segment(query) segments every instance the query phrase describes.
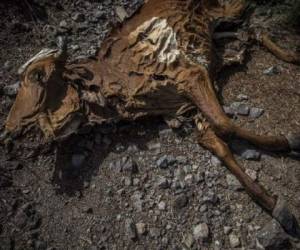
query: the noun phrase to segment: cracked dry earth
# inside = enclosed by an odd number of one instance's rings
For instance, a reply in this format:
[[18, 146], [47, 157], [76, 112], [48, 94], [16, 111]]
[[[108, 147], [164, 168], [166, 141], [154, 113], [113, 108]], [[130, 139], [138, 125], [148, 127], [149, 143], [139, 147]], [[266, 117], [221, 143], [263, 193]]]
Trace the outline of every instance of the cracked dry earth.
[[[254, 203], [220, 162], [197, 144], [191, 124], [187, 123], [177, 131], [172, 131], [159, 119], [150, 119], [139, 122], [87, 129], [61, 143], [45, 143], [37, 130], [21, 135], [5, 146], [0, 146], [0, 249], [185, 249], [258, 249], [257, 238], [271, 218]], [[1, 21], [0, 41], [1, 47], [0, 66], [0, 124], [2, 128], [8, 111], [14, 100], [18, 78], [16, 74], [18, 67], [42, 48], [53, 45], [57, 34], [67, 34], [70, 40], [70, 50], [74, 56], [85, 55], [94, 51], [97, 44], [118, 21], [119, 6], [123, 6], [130, 15], [142, 3], [138, 1], [79, 1], [66, 1], [39, 1], [38, 5], [31, 1], [19, 1], [2, 1], [0, 5]], [[300, 119], [300, 67], [281, 62], [261, 48], [254, 46], [250, 51], [247, 61], [244, 65], [232, 67], [221, 72], [218, 81], [223, 102], [230, 112], [246, 113], [250, 107], [250, 115], [233, 114], [236, 123], [261, 133], [286, 133], [290, 131], [299, 131]], [[257, 179], [270, 193], [281, 194], [288, 200], [291, 208], [299, 220], [300, 216], [300, 161], [286, 156], [272, 154], [254, 149], [237, 140], [230, 143], [238, 159], [245, 167], [252, 178]], [[294, 47], [300, 37], [282, 23], [275, 8], [260, 7], [259, 17], [281, 43]], [[285, 243], [280, 249], [297, 249], [297, 244], [281, 233]], [[253, 108], [263, 109], [264, 113], [258, 119], [252, 116]], [[290, 8], [288, 4], [280, 7]]]

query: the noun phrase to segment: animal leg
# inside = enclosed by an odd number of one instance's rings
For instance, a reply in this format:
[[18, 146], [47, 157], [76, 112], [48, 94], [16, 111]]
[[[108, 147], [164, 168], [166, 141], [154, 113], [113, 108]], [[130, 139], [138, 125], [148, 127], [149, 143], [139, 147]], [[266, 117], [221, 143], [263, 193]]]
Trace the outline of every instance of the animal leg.
[[282, 48], [272, 41], [270, 37], [267, 34], [261, 33], [258, 32], [255, 37], [255, 41], [256, 39], [259, 43], [265, 47], [273, 54], [278, 58], [286, 62], [296, 64], [300, 64], [300, 54], [295, 52], [286, 50]]
[[198, 132], [198, 138], [199, 144], [210, 151], [218, 157], [224, 164], [227, 168], [241, 183], [244, 187], [247, 192], [256, 202], [276, 219], [282, 226], [286, 231], [292, 235], [298, 236], [300, 232], [298, 224], [296, 219], [292, 213], [289, 210], [284, 202], [280, 199], [278, 199], [268, 194], [266, 190], [261, 186], [250, 178], [245, 172], [244, 168], [239, 165], [234, 158], [229, 148], [224, 141], [220, 139], [210, 127], [208, 123], [200, 121], [196, 121], [196, 125]]
[[188, 85], [186, 89], [186, 92], [208, 120], [217, 134], [221, 136], [231, 136], [238, 137], [244, 139], [257, 146], [271, 151], [288, 151], [286, 152], [295, 151], [297, 155], [300, 151], [300, 135], [280, 136], [270, 136], [258, 135], [248, 130], [238, 126], [233, 123], [230, 118], [227, 117], [218, 101], [211, 83], [208, 73], [205, 71], [199, 71], [197, 78]]

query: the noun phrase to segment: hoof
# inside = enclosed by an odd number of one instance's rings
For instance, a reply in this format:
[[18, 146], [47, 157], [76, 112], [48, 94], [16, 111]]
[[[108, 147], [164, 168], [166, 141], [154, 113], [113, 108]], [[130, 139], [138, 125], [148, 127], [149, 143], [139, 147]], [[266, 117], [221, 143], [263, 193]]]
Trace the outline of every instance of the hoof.
[[298, 223], [295, 217], [288, 208], [286, 203], [283, 199], [279, 198], [278, 198], [277, 202], [272, 214], [273, 218], [275, 218], [281, 225], [287, 233], [294, 237], [299, 238], [300, 238], [300, 228]]
[[285, 138], [288, 140], [289, 146], [292, 152], [293, 151], [298, 152], [300, 153], [300, 136], [299, 134], [295, 135], [297, 134], [290, 134]]

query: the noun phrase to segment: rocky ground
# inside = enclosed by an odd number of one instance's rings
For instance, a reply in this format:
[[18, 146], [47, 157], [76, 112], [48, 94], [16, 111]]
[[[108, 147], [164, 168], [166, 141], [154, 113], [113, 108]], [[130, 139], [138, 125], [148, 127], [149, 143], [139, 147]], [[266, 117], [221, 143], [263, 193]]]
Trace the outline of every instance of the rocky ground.
[[[236, 180], [217, 159], [197, 145], [191, 124], [186, 124], [177, 131], [172, 131], [159, 119], [88, 129], [60, 144], [45, 143], [39, 131], [20, 136], [0, 149], [0, 249], [94, 249], [263, 249], [299, 249], [299, 243], [285, 234], [275, 221], [251, 200]], [[21, 1], [14, 0], [0, 2], [1, 25], [0, 36], [0, 126], [3, 130], [5, 118], [14, 100], [18, 85], [17, 68], [42, 48], [55, 45], [55, 38], [61, 34], [69, 36], [71, 54], [75, 57], [94, 53], [111, 28], [121, 22], [126, 13], [129, 17], [143, 1], [114, 0], [82, 1]], [[225, 69], [219, 76], [220, 95], [226, 110], [240, 125], [253, 129], [258, 133], [286, 133], [299, 130], [300, 120], [300, 67], [281, 62], [261, 48], [253, 46], [244, 66]], [[239, 141], [231, 141], [231, 146], [251, 177], [265, 186], [270, 193], [283, 195], [299, 220], [300, 218], [300, 161], [283, 155], [276, 155], [257, 150]], [[279, 6], [261, 6], [256, 11], [255, 23], [266, 26], [284, 46], [295, 47], [300, 36], [284, 22], [284, 14], [292, 7], [287, 1]]]

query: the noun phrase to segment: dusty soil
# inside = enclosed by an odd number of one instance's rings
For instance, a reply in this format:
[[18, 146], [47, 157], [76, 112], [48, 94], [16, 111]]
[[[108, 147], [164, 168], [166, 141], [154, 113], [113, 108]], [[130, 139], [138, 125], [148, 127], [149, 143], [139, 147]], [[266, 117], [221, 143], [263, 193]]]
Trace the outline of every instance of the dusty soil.
[[[233, 190], [226, 180], [229, 174], [225, 167], [217, 164], [211, 154], [197, 145], [192, 127], [188, 124], [178, 131], [172, 131], [158, 118], [140, 122], [88, 129], [62, 143], [46, 143], [38, 130], [19, 136], [6, 146], [0, 145], [0, 249], [197, 249], [232, 249], [229, 239], [232, 234], [240, 239], [239, 249], [256, 249], [256, 234], [272, 218], [255, 204], [243, 190]], [[93, 53], [97, 45], [118, 21], [114, 11], [117, 5], [124, 6], [128, 13], [133, 13], [142, 1], [67, 1], [40, 1], [38, 5], [31, 1], [14, 1], [0, 2], [1, 27], [0, 34], [0, 122], [1, 132], [6, 117], [15, 97], [5, 91], [5, 87], [14, 85], [18, 81], [17, 68], [43, 47], [55, 46], [55, 35], [67, 32], [75, 56]], [[253, 46], [244, 65], [223, 70], [217, 80], [221, 89], [220, 98], [227, 106], [238, 99], [238, 95], [243, 94], [250, 98], [245, 102], [248, 106], [263, 108], [265, 113], [258, 119], [236, 116], [236, 122], [259, 133], [286, 134], [291, 131], [300, 131], [300, 68], [280, 61], [259, 46]], [[277, 155], [259, 151], [262, 155], [260, 161], [246, 161], [237, 153], [238, 162], [256, 173], [259, 182], [274, 194], [281, 194], [287, 199], [296, 216], [300, 221], [300, 162], [285, 155]], [[265, 25], [282, 45], [295, 48], [300, 37], [293, 29], [282, 22], [282, 11], [291, 8], [287, 3], [279, 12], [277, 7], [260, 7], [258, 21]], [[209, 237], [204, 240], [193, 240], [193, 228], [200, 223], [206, 223], [209, 228]], [[157, 167], [157, 160], [167, 155], [175, 162], [163, 168]], [[145, 232], [135, 236], [135, 223], [145, 224]], [[280, 73], [269, 76], [262, 72], [275, 65]], [[80, 22], [73, 20], [76, 13], [83, 13], [86, 19]], [[223, 232], [226, 226], [231, 227], [231, 232]], [[67, 23], [67, 29], [62, 28], [64, 19]], [[189, 248], [189, 241], [194, 242]], [[96, 14], [100, 19], [94, 20]]]

